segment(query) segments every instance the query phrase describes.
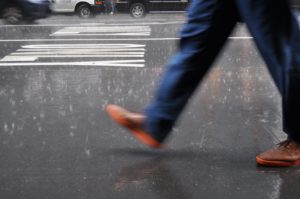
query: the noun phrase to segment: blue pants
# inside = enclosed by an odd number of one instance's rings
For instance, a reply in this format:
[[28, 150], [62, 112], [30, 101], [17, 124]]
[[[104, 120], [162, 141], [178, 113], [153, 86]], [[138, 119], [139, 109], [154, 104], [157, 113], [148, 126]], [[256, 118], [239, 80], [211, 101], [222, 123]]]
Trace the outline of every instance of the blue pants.
[[193, 93], [214, 61], [237, 22], [241, 20], [245, 22], [255, 41], [282, 96], [283, 118], [283, 130], [287, 133], [290, 138], [300, 142], [300, 117], [297, 117], [297, 113], [300, 113], [300, 35], [298, 23], [290, 8], [290, 2], [287, 0], [193, 0], [188, 11], [188, 20], [182, 29], [180, 41], [180, 48], [177, 54], [172, 58], [162, 79], [153, 101], [145, 110], [147, 118], [146, 130], [160, 141], [163, 141], [171, 130], [174, 124]]

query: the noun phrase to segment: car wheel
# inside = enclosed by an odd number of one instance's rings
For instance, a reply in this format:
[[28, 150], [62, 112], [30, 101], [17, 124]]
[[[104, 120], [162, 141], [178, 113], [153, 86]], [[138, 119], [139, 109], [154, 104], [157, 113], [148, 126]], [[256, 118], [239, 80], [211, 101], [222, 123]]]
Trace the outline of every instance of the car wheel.
[[80, 5], [77, 9], [76, 11], [78, 16], [81, 18], [89, 18], [93, 16], [93, 14], [92, 10], [90, 6], [86, 4], [82, 4], [84, 5]]
[[3, 10], [3, 18], [5, 22], [5, 23], [10, 24], [16, 24], [20, 23], [23, 17], [22, 11], [19, 8], [15, 7], [9, 7]]
[[146, 15], [146, 11], [145, 6], [141, 3], [133, 3], [130, 7], [130, 15], [135, 18], [141, 18], [145, 16]]

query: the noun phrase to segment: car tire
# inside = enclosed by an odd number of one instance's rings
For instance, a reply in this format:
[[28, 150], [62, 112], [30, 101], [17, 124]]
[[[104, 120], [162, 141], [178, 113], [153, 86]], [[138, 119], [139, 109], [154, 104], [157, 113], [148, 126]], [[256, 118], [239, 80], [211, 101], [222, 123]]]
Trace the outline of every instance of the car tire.
[[146, 9], [144, 4], [140, 3], [133, 3], [130, 7], [130, 15], [134, 18], [140, 18], [145, 17], [146, 13]]
[[18, 24], [22, 21], [23, 17], [22, 9], [21, 11], [19, 8], [15, 7], [8, 7], [3, 10], [3, 14], [2, 16], [5, 22], [5, 23], [10, 24]]
[[77, 15], [81, 18], [91, 18], [93, 16], [93, 12], [91, 8], [88, 4], [83, 4], [79, 6], [76, 10]]

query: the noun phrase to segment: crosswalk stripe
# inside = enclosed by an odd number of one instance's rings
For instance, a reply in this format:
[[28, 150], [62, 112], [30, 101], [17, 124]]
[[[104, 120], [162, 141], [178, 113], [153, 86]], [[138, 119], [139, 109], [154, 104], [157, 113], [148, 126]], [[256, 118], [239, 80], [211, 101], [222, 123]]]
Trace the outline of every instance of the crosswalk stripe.
[[61, 65], [70, 66], [95, 66], [114, 67], [144, 67], [145, 63], [145, 60], [141, 59], [143, 60], [117, 60], [103, 61], [99, 61], [79, 62], [35, 62], [23, 63], [25, 62], [17, 63], [0, 63], [0, 66], [45, 66], [63, 66]]
[[151, 28], [148, 26], [106, 26], [96, 27], [93, 26], [89, 27], [66, 27], [59, 30], [50, 35], [51, 36], [102, 36], [150, 36], [151, 32]]

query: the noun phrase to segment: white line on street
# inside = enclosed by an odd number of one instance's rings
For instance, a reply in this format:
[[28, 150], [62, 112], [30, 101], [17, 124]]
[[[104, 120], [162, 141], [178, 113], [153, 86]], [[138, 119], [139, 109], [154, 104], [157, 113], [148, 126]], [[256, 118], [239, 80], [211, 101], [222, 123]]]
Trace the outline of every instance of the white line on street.
[[22, 62], [18, 63], [0, 63], [0, 66], [45, 66], [63, 66], [61, 65], [70, 66], [98, 66], [117, 67], [144, 67], [145, 60], [141, 59], [143, 60], [121, 60], [99, 61], [79, 62], [34, 62], [26, 63]]
[[[49, 44], [27, 45], [22, 45], [20, 49], [6, 56], [0, 60], [0, 66], [30, 66], [28, 65], [37, 66], [56, 66], [60, 65], [77, 66], [109, 66], [132, 67], [144, 67], [145, 60], [143, 59], [145, 55], [145, 44], [122, 44], [118, 43], [112, 44], [77, 44]], [[52, 62], [42, 62], [44, 58], [51, 58]], [[121, 58], [121, 60], [103, 60], [103, 58], [112, 58], [117, 59]], [[82, 58], [92, 58], [93, 61], [83, 61]], [[61, 62], [62, 58], [64, 59], [66, 58], [71, 61], [65, 61]], [[127, 60], [122, 60], [122, 58], [127, 58]]]
[[105, 57], [107, 54], [107, 56], [112, 55], [118, 56], [125, 55], [129, 56], [130, 55], [143, 55], [146, 53], [142, 52], [101, 52], [99, 53], [82, 51], [82, 52], [79, 51], [75, 52], [74, 53], [72, 49], [68, 50], [62, 51], [39, 52], [34, 51], [32, 52], [19, 52], [11, 53], [11, 55], [25, 55], [33, 55], [37, 56], [42, 55], [51, 55], [55, 56], [60, 55], [83, 55], [87, 56], [86, 55], [98, 57]]
[[49, 35], [52, 36], [150, 36], [151, 32], [151, 28], [148, 26], [136, 26], [130, 25], [132, 26], [107, 26], [97, 27], [93, 26], [87, 27], [80, 27], [76, 26], [72, 27], [66, 27], [59, 30]]
[[66, 30], [67, 31], [77, 31], [94, 32], [105, 32], [103, 31], [110, 32], [114, 31], [123, 32], [129, 32], [134, 30], [136, 31], [140, 31], [144, 32], [145, 31], [149, 31], [151, 30], [149, 26], [143, 26], [132, 25], [128, 26], [104, 26], [100, 27], [90, 26], [86, 27], [78, 26], [66, 27], [61, 29], [60, 31]]
[[142, 58], [144, 57], [144, 53], [143, 55], [120, 55], [117, 54], [113, 55], [79, 55], [81, 54], [75, 55], [41, 55], [39, 54], [35, 56], [26, 56], [22, 55], [22, 56], [13, 55], [7, 56], [0, 60], [0, 62], [4, 62], [21, 61], [35, 61], [39, 58], [74, 58], [74, 56], [77, 56], [81, 58], [122, 58], [129, 58], [127, 57], [134, 58]]
[[[79, 39], [76, 38], [72, 39], [16, 39], [0, 40], [0, 42], [39, 42], [64, 41], [166, 41], [175, 40], [179, 40], [179, 38], [132, 38], [108, 39], [110, 38], [104, 39], [91, 39], [87, 38], [83, 39], [77, 38]], [[229, 39], [236, 40], [250, 40], [254, 38], [252, 37], [229, 37]]]
[[134, 32], [130, 32], [132, 33], [106, 33], [108, 34], [102, 33], [97, 33], [91, 34], [93, 33], [56, 33], [49, 35], [52, 36], [150, 36], [150, 32], [144, 33]]
[[[128, 52], [132, 51], [136, 52], [137, 51], [141, 52], [145, 52], [145, 48], [133, 48], [115, 49], [117, 48], [110, 49], [88, 48], [84, 50], [86, 51], [84, 52], [89, 52], [95, 54], [101, 53], [104, 52], [121, 52], [123, 51]], [[52, 52], [50, 51], [59, 52], [64, 52], [65, 50], [65, 48], [60, 48], [56, 47], [58, 48], [36, 48], [34, 49], [38, 52]], [[33, 50], [29, 48], [30, 49], [19, 49], [15, 52], [32, 52]], [[81, 52], [83, 51], [79, 48], [74, 48], [73, 47], [72, 52], [76, 53]]]
[[[142, 22], [144, 23], [138, 22], [133, 22], [135, 21], [123, 23], [89, 23], [80, 23], [81, 26], [89, 26], [93, 25], [95, 26], [99, 25], [99, 26], [103, 25], [110, 26], [118, 26], [135, 25], [160, 25], [177, 24], [181, 24], [185, 21], [183, 19], [182, 21], [178, 21], [162, 22]], [[70, 26], [79, 25], [76, 23], [72, 23], [74, 24], [42, 24], [24, 25], [0, 25], [0, 27], [49, 27], [62, 26], [66, 26], [66, 27]]]
[[70, 58], [74, 59], [87, 58], [113, 58], [120, 57], [135, 58], [139, 58], [144, 57], [145, 53], [145, 44], [41, 44], [39, 45], [24, 45], [18, 50], [6, 56], [0, 60], [0, 62], [15, 62], [30, 61], [32, 62], [37, 60], [40, 58]]
[[249, 36], [238, 36], [236, 37], [228, 37], [229, 39], [233, 39], [234, 41], [234, 39], [238, 40], [242, 40], [253, 39], [253, 37]]
[[16, 39], [0, 40], [0, 42], [41, 42], [46, 41], [44, 42], [59, 41], [155, 41], [172, 40], [177, 40], [180, 38], [128, 38], [112, 39], [106, 38], [108, 39], [89, 39], [87, 38], [83, 39], [79, 38], [76, 38], [72, 39]]
[[21, 47], [24, 49], [48, 49], [59, 48], [66, 49], [64, 48], [70, 49], [68, 48], [74, 49], [75, 48], [84, 49], [95, 49], [93, 48], [100, 49], [102, 48], [107, 49], [116, 49], [114, 48], [120, 49], [145, 48], [146, 45], [144, 44], [119, 44], [115, 43], [113, 44], [48, 44], [30, 45], [25, 45]]
[[[121, 26], [138, 25], [172, 25], [181, 24], [185, 22], [184, 20], [173, 21], [163, 22], [136, 22], [136, 20], [133, 21], [125, 23], [105, 23], [101, 24], [95, 23], [80, 23], [80, 27], [81, 25], [88, 26], [98, 26], [102, 25], [109, 26]], [[74, 26], [79, 24], [67, 24], [70, 26]]]

